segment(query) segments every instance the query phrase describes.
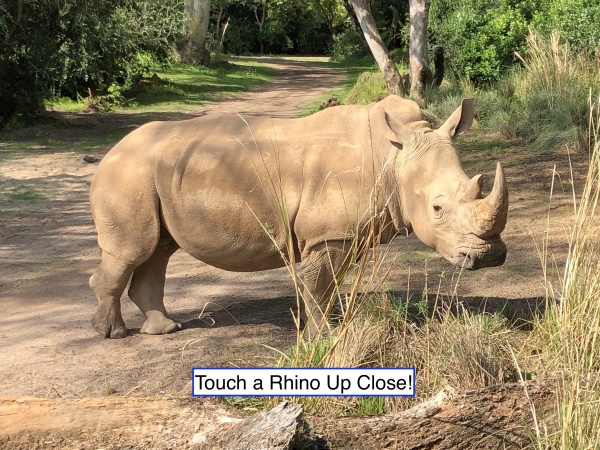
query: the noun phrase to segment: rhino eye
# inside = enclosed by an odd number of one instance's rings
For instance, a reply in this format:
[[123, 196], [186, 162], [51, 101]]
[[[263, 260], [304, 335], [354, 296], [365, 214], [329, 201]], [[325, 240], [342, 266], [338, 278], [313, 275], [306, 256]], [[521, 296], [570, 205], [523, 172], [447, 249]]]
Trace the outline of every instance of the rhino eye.
[[434, 216], [437, 218], [440, 218], [442, 214], [443, 210], [441, 206], [436, 204], [437, 205], [433, 205]]

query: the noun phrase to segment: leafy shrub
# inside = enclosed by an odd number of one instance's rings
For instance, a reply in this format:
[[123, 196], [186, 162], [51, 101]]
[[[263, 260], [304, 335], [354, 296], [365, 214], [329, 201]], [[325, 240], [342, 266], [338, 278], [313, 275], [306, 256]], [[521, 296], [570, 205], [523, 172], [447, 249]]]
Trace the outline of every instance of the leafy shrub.
[[558, 31], [563, 39], [573, 47], [581, 51], [591, 53], [596, 51], [600, 45], [600, 28], [598, 25], [600, 22], [600, 3], [595, 0], [546, 0], [542, 2], [543, 8], [535, 17], [533, 21], [533, 25], [536, 30], [544, 35], [548, 36], [553, 32]]
[[600, 92], [600, 61], [581, 51], [577, 51], [555, 33], [547, 39], [533, 32], [527, 37], [527, 50], [518, 56], [522, 65], [515, 67], [495, 85], [481, 87], [464, 80], [447, 79], [440, 88], [427, 93], [429, 100], [428, 111], [438, 118], [446, 117], [463, 97], [475, 97], [477, 109], [477, 119], [482, 126], [496, 132], [509, 139], [521, 139], [535, 149], [553, 149], [568, 145], [577, 149], [586, 148], [590, 145], [588, 138], [588, 100], [590, 92], [594, 98]]
[[456, 1], [439, 0], [432, 2], [429, 25], [432, 36], [431, 42], [445, 47], [447, 63], [457, 76], [463, 78], [467, 77], [477, 84], [496, 81], [513, 65], [515, 51], [522, 52], [525, 48], [525, 38], [531, 20], [536, 10], [533, 2], [526, 0], [492, 0], [462, 0]]
[[0, 91], [0, 127], [16, 114], [33, 115], [43, 109], [43, 100], [53, 96], [67, 96], [74, 99], [79, 95], [88, 96], [89, 88], [95, 93], [113, 95], [118, 86], [124, 86], [143, 76], [151, 65], [167, 60], [171, 47], [181, 34], [182, 13], [178, 0], [146, 0], [134, 2], [127, 0], [100, 0], [93, 2], [82, 0], [67, 0], [60, 2], [23, 0], [7, 6], [0, 5], [0, 77], [3, 81]]
[[388, 95], [387, 89], [381, 72], [368, 71], [361, 74], [358, 78], [357, 82], [347, 96], [346, 102], [350, 104], [368, 104], [379, 100]]
[[225, 53], [240, 55], [250, 54], [258, 45], [258, 38], [256, 30], [256, 24], [253, 23], [248, 16], [248, 18], [239, 18], [235, 17], [231, 19], [230, 24], [225, 35], [223, 46]]
[[330, 57], [333, 62], [341, 62], [348, 58], [358, 58], [366, 55], [359, 38], [353, 29], [348, 29], [335, 37], [330, 53]]

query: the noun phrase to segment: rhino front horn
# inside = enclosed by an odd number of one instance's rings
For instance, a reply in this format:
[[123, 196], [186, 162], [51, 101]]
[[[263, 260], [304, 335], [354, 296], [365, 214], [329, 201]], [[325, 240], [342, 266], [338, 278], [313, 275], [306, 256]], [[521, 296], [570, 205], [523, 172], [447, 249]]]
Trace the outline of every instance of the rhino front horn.
[[508, 203], [508, 189], [504, 172], [500, 163], [497, 166], [493, 189], [484, 199], [474, 201], [473, 224], [477, 235], [483, 237], [499, 235], [503, 231], [507, 221]]

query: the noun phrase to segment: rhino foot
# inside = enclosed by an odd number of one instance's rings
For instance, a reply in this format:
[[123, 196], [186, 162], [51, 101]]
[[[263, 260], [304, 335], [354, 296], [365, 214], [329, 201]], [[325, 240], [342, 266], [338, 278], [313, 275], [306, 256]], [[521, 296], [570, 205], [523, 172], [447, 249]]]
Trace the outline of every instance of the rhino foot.
[[117, 339], [118, 338], [123, 338], [127, 336], [128, 332], [124, 324], [117, 321], [113, 323], [108, 322], [105, 317], [101, 318], [98, 312], [92, 317], [91, 322], [95, 330], [107, 338]]
[[142, 333], [154, 335], [166, 334], [174, 332], [182, 329], [182, 325], [176, 322], [171, 319], [166, 317], [160, 313], [156, 313], [154, 314], [149, 314], [140, 331]]

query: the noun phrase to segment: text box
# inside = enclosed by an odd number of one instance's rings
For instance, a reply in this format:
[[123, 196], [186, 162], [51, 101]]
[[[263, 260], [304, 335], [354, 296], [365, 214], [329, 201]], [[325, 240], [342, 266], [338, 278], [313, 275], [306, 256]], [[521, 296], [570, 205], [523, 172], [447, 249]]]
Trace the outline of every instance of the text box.
[[414, 368], [192, 368], [192, 396], [284, 396], [288, 397], [307, 396], [416, 396], [416, 373]]

